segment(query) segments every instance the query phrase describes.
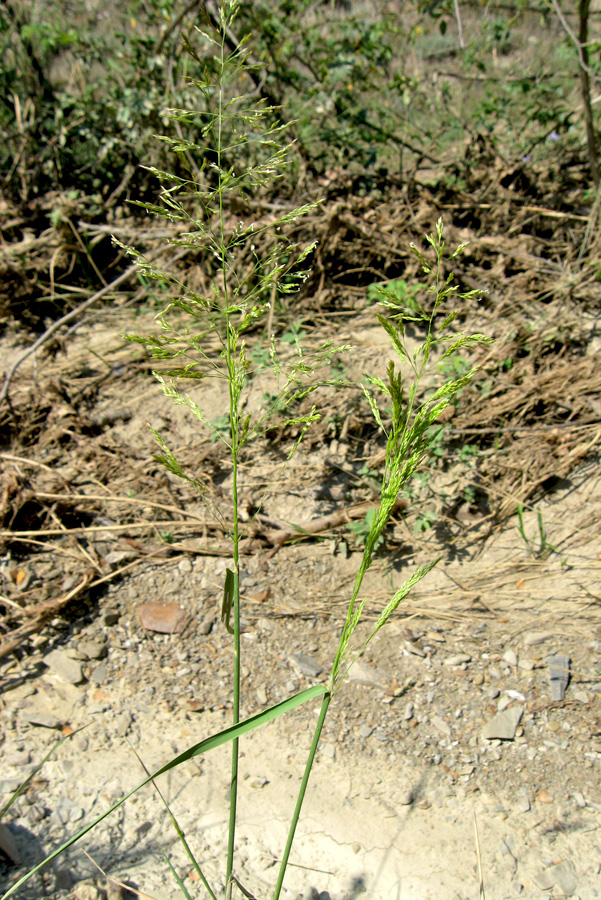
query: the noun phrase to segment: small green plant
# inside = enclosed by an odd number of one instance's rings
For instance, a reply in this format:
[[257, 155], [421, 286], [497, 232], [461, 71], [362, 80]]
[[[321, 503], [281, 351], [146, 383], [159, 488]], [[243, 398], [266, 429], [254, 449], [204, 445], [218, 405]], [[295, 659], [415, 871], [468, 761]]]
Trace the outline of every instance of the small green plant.
[[[127, 336], [129, 340], [143, 345], [157, 364], [156, 377], [164, 394], [227, 445], [232, 471], [230, 503], [223, 507], [216, 505], [201, 478], [179, 461], [164, 437], [154, 431], [159, 447], [155, 459], [194, 487], [231, 541], [232, 561], [225, 574], [221, 619], [233, 643], [232, 724], [173, 758], [51, 854], [3, 895], [6, 899], [43, 866], [81, 838], [143, 786], [182, 763], [227, 743], [232, 746], [227, 851], [224, 862], [225, 896], [229, 900], [234, 886], [240, 887], [236, 872], [239, 739], [245, 734], [317, 698], [321, 704], [273, 892], [273, 900], [279, 900], [297, 826], [328, 709], [353, 665], [413, 588], [436, 565], [437, 559], [419, 567], [392, 595], [363, 639], [357, 639], [357, 627], [364, 622], [362, 587], [399, 496], [434, 449], [441, 433], [436, 420], [473, 378], [474, 369], [442, 382], [435, 390], [423, 391], [421, 381], [435, 359], [451, 359], [459, 352], [489, 339], [450, 330], [458, 313], [447, 307], [477, 292], [461, 295], [444, 269], [464, 245], [447, 254], [441, 219], [427, 239], [433, 252], [433, 261], [411, 244], [428, 282], [421, 305], [415, 291], [402, 294], [391, 285], [378, 287], [378, 299], [384, 310], [376, 316], [387, 333], [395, 359], [388, 362], [385, 379], [367, 374], [361, 388], [387, 444], [377, 505], [357, 527], [364, 545], [329, 678], [241, 722], [240, 546], [246, 527], [238, 510], [249, 444], [274, 429], [292, 426], [298, 434], [287, 454], [289, 460], [297, 450], [308, 428], [320, 417], [314, 405], [303, 413], [299, 405], [324, 383], [317, 375], [340, 353], [348, 349], [328, 340], [310, 352], [303, 346], [300, 326], [290, 326], [290, 344], [281, 355], [274, 340], [270, 354], [273, 389], [254, 410], [248, 400], [255, 363], [247, 348], [247, 334], [267, 321], [272, 290], [288, 294], [304, 282], [312, 246], [298, 248], [287, 235], [287, 226], [315, 207], [311, 203], [282, 214], [268, 226], [236, 220], [229, 213], [233, 199], [254, 194], [279, 175], [287, 164], [286, 128], [274, 120], [274, 111], [239, 91], [250, 64], [244, 42], [231, 49], [231, 27], [238, 9], [237, 0], [221, 0], [218, 29], [211, 33], [198, 31], [198, 40], [213, 47], [213, 64], [194, 82], [214, 111], [200, 116], [198, 138], [192, 149], [207, 161], [199, 179], [152, 170], [162, 184], [161, 203], [144, 207], [160, 217], [187, 225], [172, 244], [210, 249], [218, 268], [208, 296], [196, 293], [174, 275], [159, 270], [134, 248], [120, 245], [137, 262], [146, 277], [169, 285], [171, 298], [157, 318], [159, 334]], [[206, 378], [221, 383], [229, 412], [211, 423], [201, 408], [202, 394], [192, 391]], [[177, 833], [209, 897], [218, 899], [174, 819]], [[423, 341], [410, 353], [404, 335], [408, 322], [423, 333]], [[165, 139], [180, 158], [191, 149], [190, 142]], [[185, 110], [171, 110], [169, 116], [188, 124], [195, 115]], [[273, 237], [262, 257], [258, 248], [267, 226]], [[188, 40], [188, 50], [196, 61], [202, 60]], [[239, 264], [243, 249], [252, 266]], [[333, 388], [347, 383], [326, 381]]]
[[414, 533], [417, 537], [424, 532], [429, 531], [437, 519], [437, 515], [432, 511], [424, 510], [419, 514], [414, 523]]
[[523, 506], [520, 502], [517, 507], [518, 521], [518, 530], [528, 550], [533, 558], [538, 559], [544, 559], [552, 552], [557, 552], [556, 548], [548, 542], [542, 514], [541, 510], [537, 510], [537, 520], [539, 543], [538, 549], [536, 549], [534, 538], [529, 538], [526, 533], [525, 529], [523, 511]]

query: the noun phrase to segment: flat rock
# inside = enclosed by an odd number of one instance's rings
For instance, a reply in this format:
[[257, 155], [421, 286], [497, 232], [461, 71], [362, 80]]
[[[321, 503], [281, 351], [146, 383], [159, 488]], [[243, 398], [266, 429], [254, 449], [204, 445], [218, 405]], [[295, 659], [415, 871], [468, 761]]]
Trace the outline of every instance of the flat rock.
[[503, 656], [503, 661], [514, 668], [517, 665], [518, 659], [516, 651], [512, 649], [508, 649]]
[[488, 740], [514, 740], [517, 727], [521, 719], [523, 712], [522, 708], [518, 707], [512, 707], [496, 714], [492, 720], [487, 723], [482, 730], [481, 737]]
[[549, 632], [528, 632], [524, 637], [524, 644], [527, 646], [535, 646], [545, 642], [552, 639], [554, 635]]
[[290, 655], [289, 660], [292, 665], [299, 673], [312, 678], [316, 678], [322, 671], [323, 667], [312, 657], [306, 654], [300, 653], [297, 653]]
[[384, 670], [368, 664], [363, 659], [358, 659], [349, 671], [349, 680], [353, 682], [370, 686], [387, 687], [390, 682], [390, 677]]
[[63, 724], [59, 719], [53, 716], [49, 716], [32, 710], [24, 710], [21, 715], [21, 719], [30, 724], [51, 729], [57, 729]]
[[108, 650], [106, 644], [102, 642], [93, 640], [84, 640], [78, 643], [77, 648], [84, 655], [86, 659], [100, 660], [106, 657]]
[[444, 666], [456, 666], [471, 662], [471, 656], [466, 653], [459, 653], [449, 657], [444, 660]]
[[570, 670], [570, 657], [562, 654], [549, 658], [548, 662], [551, 693], [551, 699], [556, 702], [564, 700], [566, 690], [569, 682]]
[[184, 628], [188, 619], [186, 611], [177, 603], [166, 604], [150, 601], [138, 606], [137, 611], [141, 625], [145, 630], [167, 634], [180, 633]]
[[43, 662], [49, 667], [63, 680], [71, 684], [78, 684], [84, 681], [81, 662], [73, 659], [60, 650], [53, 650], [43, 658]]
[[548, 872], [556, 886], [568, 897], [574, 893], [577, 887], [577, 880], [573, 864], [568, 860], [563, 860], [562, 862], [550, 868]]
[[451, 729], [448, 723], [443, 720], [440, 716], [434, 715], [431, 720], [432, 724], [439, 732], [448, 737], [452, 736], [451, 735]]

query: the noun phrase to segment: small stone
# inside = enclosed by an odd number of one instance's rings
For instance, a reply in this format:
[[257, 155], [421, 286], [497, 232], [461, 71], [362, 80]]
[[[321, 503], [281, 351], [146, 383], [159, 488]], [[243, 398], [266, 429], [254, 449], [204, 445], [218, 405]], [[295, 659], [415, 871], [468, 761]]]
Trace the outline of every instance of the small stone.
[[22, 720], [30, 724], [51, 729], [57, 729], [63, 724], [57, 717], [49, 716], [33, 711], [24, 711], [21, 715]]
[[562, 654], [549, 658], [548, 662], [551, 691], [551, 699], [556, 702], [564, 700], [566, 690], [569, 682], [570, 666], [570, 657]]
[[568, 897], [575, 893], [577, 885], [577, 880], [573, 864], [568, 860], [563, 860], [562, 862], [550, 868], [548, 872], [556, 886]]
[[533, 880], [539, 889], [545, 891], [549, 891], [553, 888], [554, 884], [553, 880], [546, 869], [536, 874], [533, 876]]
[[483, 685], [484, 683], [484, 675], [480, 672], [479, 672], [474, 675], [472, 680], [474, 685], [479, 686]]
[[251, 788], [257, 790], [262, 788], [269, 784], [269, 780], [265, 777], [259, 776], [254, 776], [248, 779], [248, 783]]
[[202, 635], [206, 635], [210, 634], [212, 630], [216, 620], [216, 616], [213, 612], [205, 616], [198, 627], [198, 632]]
[[335, 749], [334, 745], [328, 742], [323, 742], [325, 743], [320, 744], [320, 750], [322, 754], [325, 758], [331, 759], [335, 759]]
[[586, 691], [582, 690], [574, 691], [574, 699], [579, 702], [587, 705], [590, 701], [590, 695]]
[[118, 551], [112, 551], [106, 554], [104, 557], [105, 562], [112, 567], [116, 567], [124, 563], [137, 558], [139, 554], [135, 551], [131, 550], [122, 550]]
[[512, 649], [508, 649], [503, 656], [503, 661], [511, 667], [516, 667], [518, 660], [516, 652]]
[[420, 645], [416, 642], [406, 640], [403, 644], [403, 650], [407, 653], [422, 658], [426, 658], [426, 653]]
[[289, 659], [291, 664], [299, 673], [308, 677], [315, 678], [322, 672], [323, 667], [313, 658], [303, 653], [298, 653], [290, 655]]
[[498, 713], [482, 730], [481, 737], [488, 740], [498, 739], [501, 740], [514, 740], [516, 730], [524, 711], [518, 707], [512, 707]]
[[265, 686], [261, 686], [255, 690], [257, 700], [260, 706], [266, 706], [268, 701], [267, 694]]
[[529, 632], [524, 637], [524, 644], [527, 646], [534, 646], [540, 644], [553, 638], [553, 634], [549, 632]]
[[101, 624], [107, 627], [111, 627], [118, 623], [120, 617], [120, 613], [113, 611], [105, 611], [101, 617]]
[[403, 717], [404, 721], [409, 721], [413, 717], [414, 705], [410, 700], [406, 705]]
[[550, 804], [553, 802], [553, 798], [548, 791], [543, 787], [536, 795], [537, 802], [545, 804]]
[[164, 604], [153, 601], [147, 601], [136, 608], [141, 625], [146, 630], [166, 634], [180, 633], [186, 626], [188, 619], [187, 613], [179, 604], [173, 603]]
[[84, 653], [86, 659], [99, 660], [104, 658], [107, 656], [108, 650], [107, 645], [103, 642], [92, 640], [84, 640], [78, 643], [77, 648], [83, 655]]
[[118, 736], [123, 737], [126, 735], [132, 722], [132, 715], [126, 711], [115, 717], [114, 722], [116, 732]]
[[20, 787], [22, 783], [21, 779], [11, 778], [6, 779], [0, 779], [0, 794], [12, 793]]
[[509, 706], [511, 702], [511, 698], [506, 696], [502, 696], [498, 701], [497, 706], [498, 711], [501, 712]]
[[444, 660], [444, 666], [458, 666], [462, 664], [468, 664], [471, 660], [471, 655], [464, 653], [459, 653], [449, 657]]
[[90, 681], [97, 685], [101, 685], [105, 683], [108, 677], [108, 670], [106, 665], [100, 664], [93, 669], [90, 675]]
[[179, 572], [183, 575], [188, 575], [192, 573], [193, 568], [191, 560], [185, 556], [178, 564], [178, 568]]
[[71, 659], [64, 653], [58, 650], [52, 651], [43, 658], [43, 662], [49, 667], [62, 679], [66, 682], [72, 684], [80, 684], [84, 679], [81, 663], [79, 661]]
[[105, 894], [94, 881], [86, 882], [82, 881], [75, 885], [70, 896], [70, 900], [105, 900], [106, 895]]
[[531, 808], [530, 802], [528, 797], [524, 795], [520, 797], [516, 805], [517, 811], [520, 813], [527, 813]]
[[353, 682], [370, 686], [387, 687], [390, 681], [388, 673], [383, 670], [370, 665], [363, 660], [359, 659], [351, 668], [349, 674], [349, 680]]
[[359, 727], [358, 732], [359, 737], [366, 739], [370, 737], [374, 730], [374, 728], [365, 724]]
[[487, 691], [487, 697], [488, 697], [493, 700], [498, 698], [500, 695], [500, 691], [498, 688], [492, 687]]
[[356, 856], [361, 850], [361, 845], [357, 842], [353, 842], [351, 846], [352, 851]]
[[518, 662], [518, 667], [525, 671], [530, 671], [534, 670], [535, 666], [531, 660], [524, 658], [520, 658]]
[[506, 695], [510, 698], [517, 701], [521, 703], [526, 703], [526, 697], [518, 691], [512, 689], [506, 690]]
[[586, 808], [587, 804], [586, 800], [584, 796], [581, 792], [577, 791], [572, 795], [574, 800], [579, 808]]
[[440, 732], [447, 737], [451, 737], [451, 730], [450, 725], [446, 722], [440, 717], [435, 715], [433, 716], [431, 721], [433, 726]]
[[88, 656], [80, 651], [79, 649], [69, 647], [64, 650], [64, 654], [71, 659], [72, 659], [84, 662], [88, 660]]

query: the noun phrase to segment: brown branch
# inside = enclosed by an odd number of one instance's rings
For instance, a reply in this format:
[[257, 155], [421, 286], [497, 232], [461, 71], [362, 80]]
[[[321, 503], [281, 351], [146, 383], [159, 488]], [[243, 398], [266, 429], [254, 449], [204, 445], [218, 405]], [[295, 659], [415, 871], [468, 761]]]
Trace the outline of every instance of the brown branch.
[[[281, 530], [271, 531], [262, 536], [269, 542], [274, 545], [275, 550], [288, 541], [300, 538], [306, 535], [314, 535], [328, 531], [354, 520], [364, 518], [369, 511], [378, 507], [371, 501], [367, 501], [356, 505], [337, 510], [331, 513], [308, 521], [300, 525]], [[409, 501], [405, 498], [397, 498], [392, 512], [407, 508]]]

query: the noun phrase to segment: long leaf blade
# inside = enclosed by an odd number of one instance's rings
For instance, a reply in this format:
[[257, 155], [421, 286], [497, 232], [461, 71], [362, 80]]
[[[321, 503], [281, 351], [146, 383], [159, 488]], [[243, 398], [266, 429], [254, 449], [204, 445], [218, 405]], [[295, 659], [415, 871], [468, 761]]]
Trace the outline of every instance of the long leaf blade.
[[34, 875], [50, 862], [54, 860], [118, 808], [128, 799], [154, 779], [176, 767], [182, 763], [234, 740], [311, 700], [323, 695], [328, 691], [324, 685], [315, 685], [235, 725], [229, 727], [207, 738], [180, 754], [148, 777], [113, 805], [49, 855], [20, 879], [2, 896], [1, 900], [5, 900], [13, 894]]

